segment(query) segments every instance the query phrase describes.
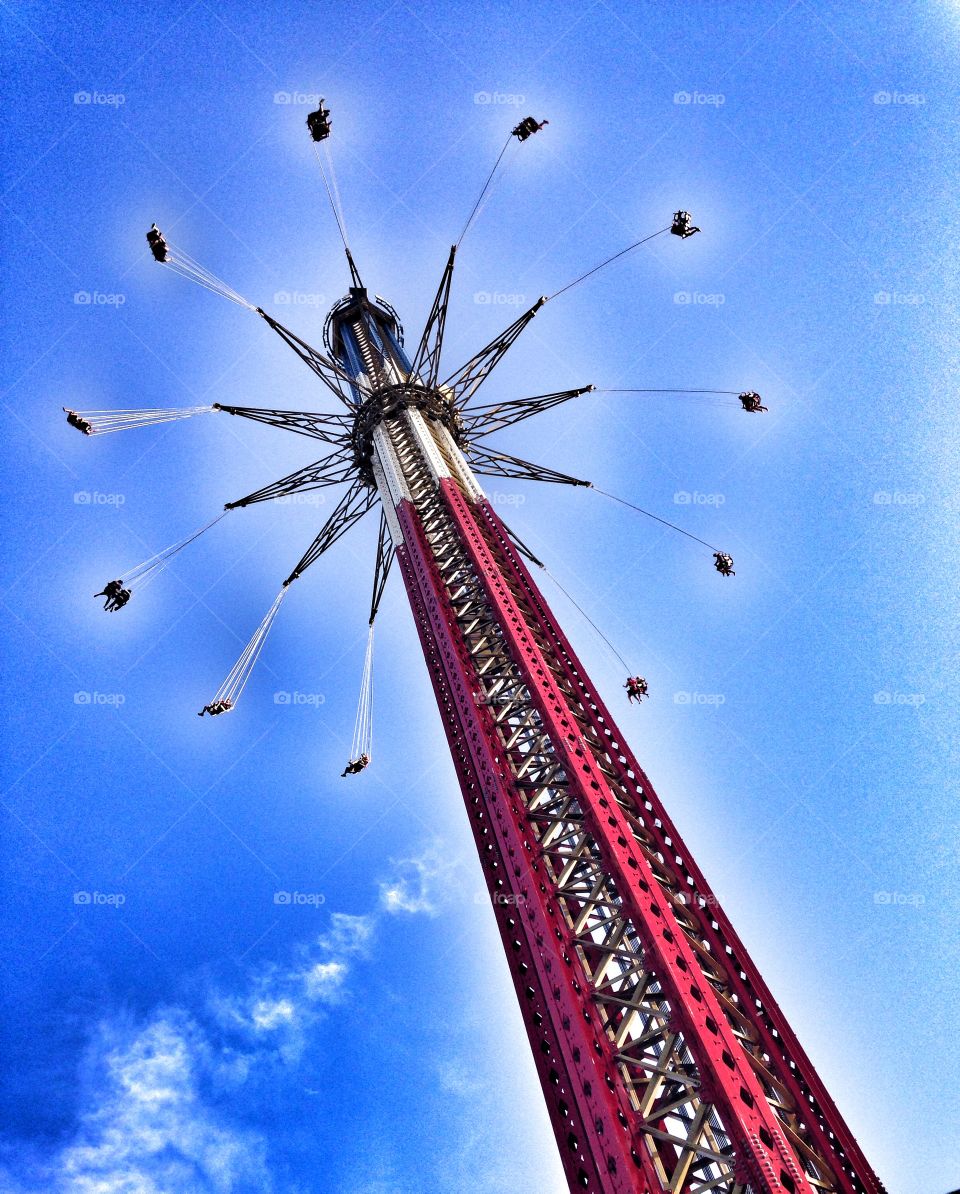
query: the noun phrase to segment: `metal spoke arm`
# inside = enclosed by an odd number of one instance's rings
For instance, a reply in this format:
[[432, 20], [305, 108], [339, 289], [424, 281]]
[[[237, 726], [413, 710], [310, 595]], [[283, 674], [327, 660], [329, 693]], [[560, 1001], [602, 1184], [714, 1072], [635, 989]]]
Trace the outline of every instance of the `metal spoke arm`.
[[359, 289], [364, 289], [363, 283], [349, 248], [345, 246], [345, 250], [351, 276], [353, 286]]
[[468, 457], [470, 465], [474, 472], [484, 475], [497, 476], [514, 479], [532, 480], [592, 488], [592, 482], [577, 478], [512, 455], [473, 446], [469, 450]]
[[514, 546], [520, 553], [525, 558], [539, 568], [545, 569], [545, 565], [507, 524], [501, 517], [500, 521]]
[[423, 385], [431, 389], [435, 388], [439, 371], [440, 357], [451, 288], [457, 246], [453, 245], [451, 249], [434, 302], [411, 366], [410, 375], [411, 380], [421, 379]]
[[474, 407], [472, 413], [462, 417], [468, 440], [475, 440], [540, 413], [545, 410], [597, 389], [592, 384], [584, 387]]
[[356, 480], [341, 500], [319, 533], [284, 583], [286, 587], [302, 575], [314, 562], [369, 511], [378, 499], [377, 491]]
[[321, 414], [265, 408], [252, 408], [227, 405], [216, 403], [213, 409], [277, 427], [336, 445], [342, 445], [347, 441], [352, 423], [348, 416]]
[[372, 626], [376, 617], [395, 555], [395, 549], [390, 536], [385, 514], [381, 508], [378, 536], [378, 541], [370, 612], [369, 623]]
[[331, 486], [348, 480], [355, 471], [352, 453], [348, 448], [343, 448], [328, 456], [295, 472], [236, 501], [227, 503], [226, 509], [245, 507], [262, 501], [273, 500], [297, 492], [302, 492]]
[[343, 387], [358, 386], [362, 384], [347, 373], [329, 357], [314, 348], [260, 308], [256, 308], [257, 312], [268, 324], [293, 350], [339, 399], [344, 405], [351, 407], [355, 405]]
[[442, 387], [451, 390], [456, 405], [462, 407], [467, 403], [547, 300], [541, 296], [533, 306], [453, 374], [444, 381]]

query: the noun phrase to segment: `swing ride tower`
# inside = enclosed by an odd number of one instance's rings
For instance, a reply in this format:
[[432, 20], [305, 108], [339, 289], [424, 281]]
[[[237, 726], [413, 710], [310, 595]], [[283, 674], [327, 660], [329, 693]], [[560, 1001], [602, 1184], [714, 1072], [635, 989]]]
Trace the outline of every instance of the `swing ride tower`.
[[[390, 315], [359, 291], [332, 313], [327, 344], [345, 367], [361, 364], [369, 388], [357, 411], [356, 460], [376, 486], [415, 621], [570, 1189], [598, 1191], [875, 1192], [881, 1188], [534, 581], [520, 547], [487, 499], [463, 450], [464, 427], [457, 400], [490, 365], [491, 351], [441, 389], [412, 367], [397, 342]], [[431, 360], [429, 336], [417, 361]]]
[[[606, 1194], [884, 1194], [878, 1180], [533, 579], [542, 564], [499, 518], [477, 479], [484, 474], [593, 488], [589, 482], [489, 447], [486, 436], [594, 390], [593, 386], [478, 405], [475, 393], [546, 303], [653, 236], [693, 234], [687, 213], [536, 303], [456, 371], [443, 377], [440, 360], [457, 247], [451, 250], [418, 347], [408, 356], [399, 319], [389, 302], [368, 293], [354, 264], [336, 203], [328, 187], [350, 268], [352, 289], [328, 314], [321, 351], [251, 304], [152, 230], [147, 237], [156, 259], [260, 316], [342, 404], [335, 414], [222, 405], [178, 411], [68, 413], [68, 421], [88, 435], [215, 411], [271, 425], [324, 443], [323, 458], [226, 506], [225, 512], [299, 491], [346, 485], [337, 505], [290, 575], [241, 658], [204, 713], [232, 711], [288, 588], [366, 513], [379, 505], [380, 521], [367, 656], [351, 765], [368, 763], [372, 628], [392, 560], [396, 560], [411, 608], [569, 1188]], [[218, 519], [111, 584], [125, 603], [141, 577], [150, 577]], [[744, 411], [763, 411], [758, 394], [739, 394]], [[730, 558], [715, 551], [718, 572], [730, 576]]]

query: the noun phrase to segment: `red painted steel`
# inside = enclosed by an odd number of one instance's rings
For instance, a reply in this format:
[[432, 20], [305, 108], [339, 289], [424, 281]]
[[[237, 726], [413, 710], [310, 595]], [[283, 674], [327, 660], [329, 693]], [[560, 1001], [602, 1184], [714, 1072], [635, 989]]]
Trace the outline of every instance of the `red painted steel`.
[[799, 1110], [814, 1112], [805, 1123], [824, 1156], [836, 1163], [837, 1186], [846, 1194], [884, 1194], [884, 1189], [732, 925], [676, 829], [673, 822], [591, 681], [510, 539], [508, 530], [487, 501], [473, 507], [478, 520], [489, 529], [488, 541], [505, 574], [521, 588], [529, 600], [536, 624], [553, 647], [552, 662], [581, 694], [580, 710], [609, 748], [609, 759], [624, 786], [634, 792], [642, 809], [646, 808], [645, 826], [660, 847], [663, 863], [676, 876], [677, 884], [692, 903], [702, 901], [705, 912], [698, 923], [715, 959], [725, 962], [726, 976], [770, 1058], [780, 1058], [777, 1079], [789, 1090]]
[[454, 482], [445, 478], [439, 485], [460, 535], [508, 637], [509, 644], [557, 750], [562, 755], [569, 783], [575, 784], [591, 828], [623, 900], [651, 958], [651, 966], [668, 995], [687, 1042], [709, 1080], [710, 1098], [722, 1111], [727, 1131], [732, 1134], [745, 1175], [758, 1190], [774, 1192], [791, 1188], [780, 1176], [785, 1174], [794, 1191], [813, 1191], [784, 1140], [778, 1121], [753, 1070], [747, 1064], [713, 990], [701, 977], [697, 958], [671, 908], [659, 894], [659, 884], [649, 864], [634, 841], [630, 825], [611, 794], [607, 780], [583, 742], [566, 701], [474, 519], [468, 502]]
[[[471, 654], [463, 594], [475, 589], [503, 640], [497, 640], [563, 775], [564, 789], [577, 804], [602, 866], [643, 948], [643, 962], [670, 1005], [669, 1032], [679, 1033], [696, 1067], [698, 1102], [730, 1149], [724, 1154], [735, 1169], [721, 1184], [733, 1194], [884, 1194], [879, 1183], [683, 843], [489, 503], [470, 503], [454, 479], [441, 479], [438, 492], [425, 485], [420, 467], [419, 496], [396, 507], [404, 541], [397, 553], [569, 1186], [602, 1194], [660, 1194], [667, 1190], [720, 1189], [721, 1180], [676, 1178], [676, 1186], [662, 1176], [676, 1161], [676, 1137], [660, 1137], [667, 1119], [643, 1120], [618, 1054], [619, 1047], [594, 1000], [598, 993], [578, 950], [595, 970], [591, 941], [578, 937], [562, 910], [559, 891], [534, 827], [503, 729], [487, 704], [482, 655]], [[810, 1179], [802, 1158], [817, 1165], [820, 1180]], [[655, 1118], [671, 1115], [653, 1104]]]
[[[524, 825], [495, 744], [496, 736], [467, 652], [458, 640], [455, 619], [414, 507], [405, 501], [397, 508], [405, 541], [397, 554], [467, 807], [548, 1108], [571, 1189], [624, 1194], [659, 1191], [661, 1187], [646, 1158], [636, 1151], [617, 1114], [627, 1115], [630, 1107], [609, 1088], [616, 1085], [612, 1067], [601, 1068], [595, 1059], [604, 1052], [603, 1034], [596, 1020], [588, 1020], [572, 986], [575, 981], [585, 990], [588, 983], [575, 958], [556, 945], [560, 922], [543, 889], [528, 827]], [[571, 1134], [585, 1146], [574, 1155], [568, 1143]]]

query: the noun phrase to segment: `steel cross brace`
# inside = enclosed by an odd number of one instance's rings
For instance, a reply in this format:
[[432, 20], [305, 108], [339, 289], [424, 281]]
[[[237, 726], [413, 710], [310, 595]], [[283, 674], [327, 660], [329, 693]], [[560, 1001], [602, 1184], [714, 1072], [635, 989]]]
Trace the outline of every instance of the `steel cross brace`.
[[596, 389], [592, 384], [588, 386], [519, 399], [506, 400], [499, 403], [487, 404], [472, 408], [471, 413], [463, 416], [467, 441], [474, 441]]
[[226, 504], [226, 509], [242, 507], [292, 494], [332, 486], [348, 480], [356, 473], [352, 450], [345, 447], [236, 501]]
[[369, 488], [360, 481], [355, 481], [346, 492], [308, 549], [284, 583], [285, 587], [295, 580], [345, 533], [368, 512], [378, 499], [376, 490]]
[[710, 1090], [702, 1097], [718, 1105], [728, 1133], [733, 1134], [738, 1159], [750, 1181], [767, 1194], [790, 1190], [780, 1177], [784, 1174], [793, 1191], [814, 1194], [793, 1153], [783, 1144], [780, 1126], [752, 1069], [744, 1063], [742, 1051], [711, 986], [696, 980], [700, 972], [696, 955], [669, 905], [664, 909], [658, 901], [659, 884], [646, 858], [632, 839], [631, 827], [617, 801], [610, 802], [608, 781], [587, 749], [564, 698], [472, 516], [466, 498], [449, 478], [439, 484], [461, 539], [511, 645], [516, 660], [597, 842], [601, 845], [609, 872], [650, 957], [651, 967], [662, 986]]
[[442, 383], [441, 389], [451, 389], [456, 405], [461, 407], [466, 404], [547, 300], [542, 296], [532, 307]]
[[731, 1016], [745, 1023], [742, 1043], [752, 1064], [760, 1070], [765, 1064], [775, 1068], [762, 1075], [773, 1091], [787, 1091], [785, 1119], [803, 1119], [802, 1132], [781, 1124], [797, 1151], [808, 1156], [834, 1179], [827, 1187], [849, 1194], [885, 1194], [883, 1187], [828, 1093], [719, 903], [663, 807], [650, 782], [591, 682], [510, 540], [510, 531], [486, 501], [473, 507], [499, 564], [526, 598], [528, 613], [543, 635], [545, 650], [567, 682], [591, 731], [595, 751], [603, 754], [618, 782], [637, 836], [647, 839], [666, 875], [665, 895], [672, 899], [699, 957], [703, 974], [719, 991]]
[[[455, 244], [451, 249], [422, 337], [413, 359], [409, 373], [410, 380], [421, 384], [430, 389], [435, 389], [437, 380], [456, 252]], [[421, 371], [425, 369], [425, 373], [421, 378]]]
[[328, 387], [346, 407], [351, 407], [356, 405], [343, 389], [343, 385], [352, 386], [360, 384], [328, 356], [320, 352], [276, 320], [261, 308], [256, 308], [257, 312], [269, 325]]
[[369, 621], [369, 625], [373, 625], [380, 605], [387, 581], [395, 555], [395, 549], [391, 541], [387, 520], [384, 511], [381, 505], [378, 533], [378, 538]]
[[353, 421], [349, 416], [344, 415], [233, 406], [216, 403], [214, 409], [270, 425], [339, 446], [348, 440]]
[[530, 480], [584, 487], [592, 487], [592, 483], [512, 455], [470, 445], [467, 449], [468, 460], [474, 472], [484, 475], [496, 476], [512, 479]]
[[[523, 808], [507, 782], [508, 770], [491, 747], [495, 737], [480, 683], [453, 628], [457, 619], [433, 560], [416, 508], [405, 500], [397, 510], [404, 536], [399, 558], [490, 891], [541, 1080], [571, 1189], [583, 1189], [598, 1194], [652, 1194], [661, 1188], [646, 1156], [632, 1153], [631, 1141], [618, 1116], [630, 1108], [618, 1104], [611, 1077], [602, 1082], [595, 1056], [603, 1051], [597, 1019], [585, 1019], [583, 1005], [575, 998], [569, 974], [561, 974], [551, 990], [542, 986], [542, 977], [556, 966], [554, 939], [563, 935], [564, 925], [546, 896]], [[581, 988], [587, 982], [574, 955], [566, 954], [563, 962]], [[565, 1132], [577, 1141], [577, 1157], [562, 1149]], [[559, 1021], [562, 1032], [550, 1032]]]

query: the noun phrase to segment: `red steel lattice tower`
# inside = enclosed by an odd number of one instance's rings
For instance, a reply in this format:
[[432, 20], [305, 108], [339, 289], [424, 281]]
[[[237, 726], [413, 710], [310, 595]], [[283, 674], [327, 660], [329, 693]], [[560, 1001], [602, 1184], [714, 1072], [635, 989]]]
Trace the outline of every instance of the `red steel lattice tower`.
[[357, 289], [333, 311], [326, 338], [334, 358], [366, 375], [354, 440], [358, 463], [376, 485], [404, 579], [570, 1188], [606, 1192], [699, 1191], [880, 1194], [882, 1188], [529, 573], [518, 546], [487, 500], [468, 462], [471, 453], [459, 410], [540, 303], [441, 387], [435, 380], [445, 296], [443, 285], [413, 367], [398, 344], [392, 313]]
[[[398, 316], [385, 300], [369, 297], [344, 240], [354, 286], [327, 316], [321, 353], [167, 243], [155, 225], [147, 235], [155, 258], [260, 315], [347, 408], [336, 414], [228, 406], [171, 411], [66, 413], [85, 435], [217, 410], [306, 435], [329, 446], [319, 460], [227, 506], [228, 511], [299, 491], [344, 484], [349, 487], [298, 564], [221, 690], [203, 712], [216, 715], [233, 709], [287, 587], [378, 502], [381, 514], [371, 628], [392, 558], [400, 565], [569, 1186], [599, 1194], [884, 1194], [881, 1185], [537, 587], [524, 561], [533, 558], [492, 509], [475, 474], [587, 485], [583, 481], [484, 446], [486, 435], [585, 393], [590, 387], [477, 406], [475, 392], [547, 300], [541, 299], [463, 366], [440, 383], [439, 365], [456, 250], [452, 248], [417, 351], [408, 359]], [[109, 609], [127, 603], [132, 587], [198, 536], [198, 532], [105, 587]], [[663, 233], [694, 234], [689, 213], [678, 212]], [[745, 410], [763, 411], [758, 394], [740, 394]], [[354, 771], [370, 761], [362, 745]]]

